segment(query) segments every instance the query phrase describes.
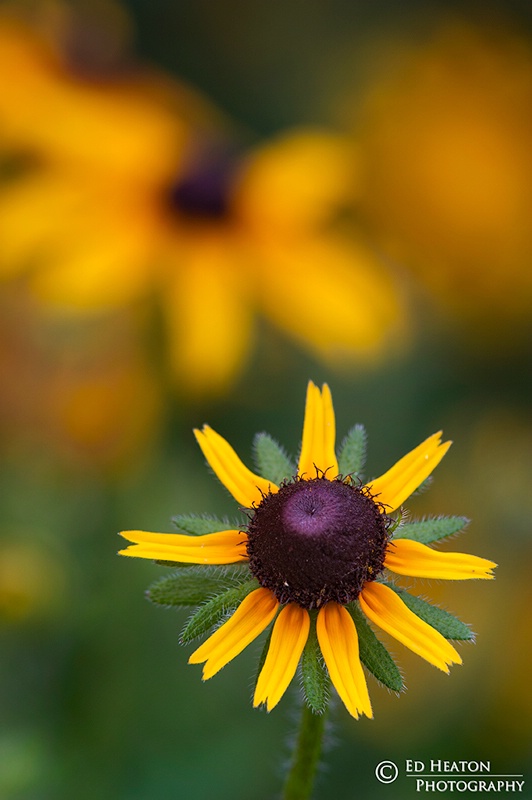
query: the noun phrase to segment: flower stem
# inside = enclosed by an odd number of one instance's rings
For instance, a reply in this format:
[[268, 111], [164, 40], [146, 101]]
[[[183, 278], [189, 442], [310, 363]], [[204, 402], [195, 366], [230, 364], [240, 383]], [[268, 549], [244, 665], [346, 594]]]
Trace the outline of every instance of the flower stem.
[[326, 713], [315, 714], [304, 702], [297, 740], [294, 750], [290, 769], [284, 787], [283, 800], [308, 800], [311, 796], [316, 772], [322, 747]]

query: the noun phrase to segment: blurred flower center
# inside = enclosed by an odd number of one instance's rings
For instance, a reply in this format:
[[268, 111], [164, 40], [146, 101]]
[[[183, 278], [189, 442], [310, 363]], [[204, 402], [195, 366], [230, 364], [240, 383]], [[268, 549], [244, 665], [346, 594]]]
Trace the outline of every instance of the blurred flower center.
[[226, 218], [230, 210], [231, 190], [235, 174], [235, 158], [224, 150], [201, 155], [191, 163], [180, 176], [179, 180], [170, 188], [170, 200], [172, 208], [180, 214], [190, 219], [209, 219], [216, 220]]
[[247, 532], [250, 569], [264, 587], [270, 589], [281, 603], [293, 602], [307, 609], [318, 608], [331, 601], [344, 604], [355, 600], [366, 582], [374, 580], [383, 568], [386, 547], [389, 541], [388, 528], [389, 519], [365, 489], [340, 480], [328, 480], [324, 476], [309, 480], [299, 479], [282, 485], [277, 493], [265, 495], [252, 514]]

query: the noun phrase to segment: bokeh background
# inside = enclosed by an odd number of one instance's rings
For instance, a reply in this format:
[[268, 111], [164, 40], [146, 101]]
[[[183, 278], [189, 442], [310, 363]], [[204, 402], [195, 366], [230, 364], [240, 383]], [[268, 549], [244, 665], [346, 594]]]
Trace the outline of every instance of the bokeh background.
[[296, 684], [271, 716], [251, 709], [250, 696], [259, 643], [204, 686], [177, 641], [186, 613], [159, 610], [144, 599], [144, 589], [166, 568], [116, 557], [119, 529], [171, 530], [170, 516], [184, 512], [234, 515], [234, 504], [205, 467], [190, 430], [208, 420], [250, 464], [253, 433], [266, 429], [295, 455], [299, 444], [307, 379], [332, 386], [340, 438], [356, 421], [366, 424], [370, 442], [368, 475], [377, 475], [440, 426], [455, 441], [431, 488], [410, 502], [411, 515], [458, 513], [474, 520], [455, 547], [499, 562], [496, 583], [415, 586], [472, 625], [479, 641], [461, 647], [464, 663], [447, 678], [397, 644], [393, 646], [409, 690], [399, 698], [371, 683], [375, 719], [356, 722], [336, 707], [316, 798], [410, 798], [415, 789], [405, 776], [392, 786], [378, 785], [373, 770], [381, 760], [490, 760], [493, 773], [526, 773], [531, 798], [530, 488], [530, 379], [532, 287], [532, 10], [528, 2], [483, 3], [205, 0], [194, 2], [82, 0], [0, 4], [0, 799], [5, 800], [263, 799], [277, 796], [297, 706]]

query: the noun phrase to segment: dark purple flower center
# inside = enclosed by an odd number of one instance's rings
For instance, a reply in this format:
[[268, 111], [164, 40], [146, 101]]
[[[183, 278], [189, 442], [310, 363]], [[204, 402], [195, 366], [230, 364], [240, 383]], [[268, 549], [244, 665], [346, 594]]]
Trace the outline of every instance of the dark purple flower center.
[[324, 476], [309, 480], [298, 479], [282, 485], [276, 493], [265, 495], [260, 504], [252, 511], [248, 528], [248, 552], [250, 569], [261, 585], [271, 590], [281, 603], [294, 602], [307, 609], [317, 608], [332, 600], [344, 604], [356, 599], [366, 582], [375, 579], [383, 569], [386, 547], [389, 540], [388, 528], [389, 520], [367, 490], [348, 481], [326, 479]]
[[230, 191], [235, 177], [236, 159], [234, 155], [222, 150], [213, 149], [212, 151], [203, 151], [199, 153], [192, 159], [187, 168], [170, 190], [170, 206], [181, 215], [190, 219], [207, 220], [220, 220], [228, 216], [230, 212]]

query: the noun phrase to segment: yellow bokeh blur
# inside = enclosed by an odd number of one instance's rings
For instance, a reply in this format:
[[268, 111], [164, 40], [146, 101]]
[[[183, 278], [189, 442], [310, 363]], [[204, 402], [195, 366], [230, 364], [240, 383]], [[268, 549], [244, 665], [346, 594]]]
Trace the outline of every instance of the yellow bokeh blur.
[[382, 80], [369, 87], [361, 105], [359, 130], [363, 164], [360, 209], [378, 242], [395, 259], [409, 268], [440, 304], [473, 323], [482, 323], [486, 331], [496, 321], [505, 320], [504, 337], [526, 320], [532, 308], [532, 280], [529, 265], [532, 255], [532, 148], [532, 52], [529, 41], [506, 26], [475, 25], [450, 19], [437, 26], [422, 42], [406, 46], [404, 42], [396, 43], [399, 54], [386, 53], [394, 67]]

